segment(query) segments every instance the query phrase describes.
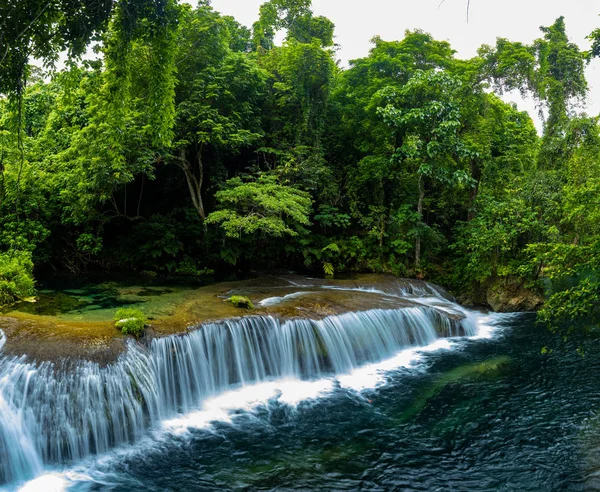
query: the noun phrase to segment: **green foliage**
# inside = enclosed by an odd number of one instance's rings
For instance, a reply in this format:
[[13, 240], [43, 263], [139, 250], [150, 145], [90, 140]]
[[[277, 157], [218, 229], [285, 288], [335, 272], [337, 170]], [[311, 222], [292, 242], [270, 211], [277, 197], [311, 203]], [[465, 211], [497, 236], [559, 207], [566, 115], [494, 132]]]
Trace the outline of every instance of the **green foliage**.
[[600, 28], [593, 31], [588, 38], [588, 39], [592, 41], [592, 48], [590, 52], [588, 53], [588, 57], [592, 58], [593, 57], [599, 57], [600, 55]]
[[311, 15], [310, 8], [311, 0], [270, 0], [261, 5], [259, 13], [259, 19], [253, 26], [253, 41], [256, 47], [270, 48], [273, 47], [274, 36], [279, 29], [289, 29], [293, 26], [300, 20]]
[[[392, 168], [396, 165], [412, 168], [417, 177], [418, 195], [416, 209], [418, 216], [422, 218], [425, 204], [426, 190], [429, 181], [440, 183], [449, 187], [456, 186], [474, 185], [474, 181], [462, 166], [462, 161], [469, 157], [478, 157], [466, 145], [459, 132], [461, 125], [461, 114], [459, 104], [460, 80], [443, 71], [433, 70], [424, 72], [417, 70], [404, 86], [398, 90], [392, 86], [385, 87], [376, 94], [386, 106], [377, 107], [377, 112], [389, 126], [393, 128], [395, 134], [396, 146], [391, 157]], [[415, 268], [417, 272], [421, 267], [421, 241], [426, 225], [415, 227]]]
[[505, 39], [498, 39], [495, 49], [488, 46], [481, 47], [480, 53], [490, 77], [495, 82], [497, 89], [518, 89], [524, 94], [529, 93], [548, 111], [539, 159], [540, 164], [547, 168], [555, 168], [560, 158], [560, 143], [569, 119], [568, 114], [574, 103], [580, 102], [585, 98], [588, 88], [585, 76], [586, 54], [568, 39], [564, 18], [560, 16], [552, 26], [540, 28], [544, 36], [529, 45], [511, 42]]
[[191, 258], [186, 255], [181, 262], [177, 265], [176, 272], [177, 274], [196, 277], [211, 281], [214, 277], [214, 270], [207, 268], [199, 268], [198, 263]]
[[577, 329], [587, 333], [598, 334], [600, 329], [600, 305], [597, 301], [600, 297], [600, 282], [586, 277], [573, 286], [552, 294], [547, 300], [544, 306], [538, 313], [538, 320], [546, 325], [554, 332], [559, 332], [566, 337]]
[[278, 184], [275, 176], [261, 175], [255, 180], [244, 182], [239, 178], [233, 178], [227, 182], [227, 188], [216, 193], [216, 198], [223, 209], [213, 212], [207, 219], [208, 224], [219, 224], [227, 237], [240, 239], [245, 235], [253, 235], [257, 234], [274, 237], [293, 236], [306, 233], [305, 227], [311, 224], [308, 219], [311, 208], [311, 200], [308, 194], [292, 187]]
[[0, 31], [0, 94], [11, 94], [22, 93], [30, 69], [28, 65], [30, 57], [42, 60], [48, 65], [53, 66], [62, 52], [67, 51], [71, 57], [83, 54], [89, 41], [95, 38], [104, 29], [112, 11], [113, 3], [100, 0], [85, 0], [76, 2], [62, 1], [49, 2], [38, 0], [21, 0], [17, 2], [1, 2], [0, 7], [0, 17], [3, 21]]
[[389, 86], [381, 90], [379, 94], [385, 106], [378, 107], [377, 111], [388, 125], [396, 129], [401, 139], [392, 157], [393, 161], [401, 163], [407, 162], [417, 162], [417, 174], [449, 184], [456, 183], [469, 183], [469, 178], [466, 172], [460, 169], [453, 169], [448, 164], [458, 165], [449, 157], [453, 154], [460, 158], [469, 156], [469, 151], [459, 135], [461, 120], [458, 95], [461, 85], [459, 80], [442, 71], [416, 72], [400, 90]]
[[[564, 18], [543, 29], [540, 38], [529, 44], [500, 39], [470, 60], [458, 59], [449, 43], [418, 30], [405, 32], [403, 39], [387, 41], [375, 36], [370, 53], [344, 69], [337, 64], [333, 22], [313, 14], [310, 0], [267, 0], [260, 8], [258, 21], [249, 29], [213, 10], [207, 0], [194, 7], [174, 0], [122, 0], [106, 3], [27, 0], [0, 7], [0, 18], [12, 19], [0, 32], [0, 92], [11, 96], [0, 100], [0, 251], [11, 280], [2, 280], [3, 303], [25, 295], [33, 289], [31, 259], [40, 273], [138, 272], [218, 278], [259, 269], [292, 269], [323, 275], [364, 270], [437, 279], [464, 293], [478, 292], [502, 278], [546, 291], [548, 301], [539, 318], [564, 335], [572, 326], [590, 331], [599, 322], [593, 298], [597, 293], [600, 233], [600, 136], [598, 119], [577, 113], [577, 104], [587, 93], [584, 67], [600, 54], [600, 30], [591, 33], [592, 48], [586, 53], [568, 39]], [[495, 92], [517, 89], [533, 97], [548, 117], [540, 139], [529, 115], [502, 101]], [[43, 70], [29, 65], [29, 58], [42, 60], [45, 70], [65, 48], [70, 53], [68, 67], [47, 79]], [[96, 41], [97, 60], [75, 63], [90, 41]], [[279, 31], [285, 34], [281, 46], [275, 43]]]
[[323, 261], [323, 271], [326, 276], [333, 276], [335, 271], [334, 267], [331, 263]]
[[132, 335], [137, 338], [140, 338], [143, 334], [147, 319], [142, 311], [132, 308], [120, 308], [116, 313], [114, 318], [116, 327], [120, 329], [123, 334], [128, 335]]
[[218, 209], [210, 214], [206, 220], [207, 224], [218, 224], [225, 237], [224, 246], [221, 250], [221, 258], [230, 264], [236, 264], [240, 258], [255, 258], [263, 255], [272, 256], [279, 253], [269, 252], [265, 247], [269, 242], [273, 249], [281, 251], [285, 243], [277, 242], [277, 238], [287, 238], [286, 250], [294, 244], [290, 239], [296, 240], [308, 234], [309, 216], [311, 209], [311, 200], [309, 194], [293, 187], [279, 184], [275, 176], [263, 174], [254, 179], [244, 182], [239, 177], [229, 180], [224, 189], [216, 193], [215, 197], [219, 204]]
[[249, 310], [254, 309], [254, 306], [250, 299], [244, 296], [240, 296], [236, 295], [232, 296], [228, 299], [235, 307], [240, 308], [247, 309]]
[[538, 314], [538, 320], [548, 326], [552, 331], [561, 334], [564, 338], [575, 330], [588, 334], [597, 333], [600, 326], [600, 309], [598, 300], [600, 293], [600, 282], [598, 274], [600, 270], [600, 239], [597, 235], [594, 241], [589, 244], [540, 243], [531, 245], [527, 248], [530, 258], [530, 264], [535, 265], [542, 271], [546, 282], [547, 301]]
[[33, 265], [30, 253], [20, 252], [15, 252], [11, 254], [0, 253], [0, 305], [6, 304], [31, 296], [35, 294], [33, 275]]
[[231, 47], [239, 43], [240, 29], [231, 19], [222, 17], [206, 5], [200, 5], [198, 9], [184, 16], [179, 39], [179, 50], [176, 60], [179, 77], [176, 93], [175, 149], [179, 156], [172, 161], [183, 171], [192, 203], [199, 217], [203, 222], [207, 215], [204, 202], [205, 189], [221, 184], [224, 172], [222, 161], [223, 157], [237, 154], [258, 141], [262, 135], [259, 106], [262, 101], [266, 79], [266, 74], [253, 59]]
[[535, 238], [534, 234], [539, 225], [537, 214], [527, 204], [522, 190], [514, 189], [508, 191], [506, 197], [501, 201], [483, 194], [479, 197], [476, 205], [478, 212], [473, 220], [457, 225], [457, 239], [453, 247], [461, 259], [461, 265], [460, 274], [467, 283], [477, 282], [481, 283], [496, 276], [505, 276], [517, 273], [518, 267], [524, 259], [521, 254], [523, 242], [528, 238]]
[[350, 215], [340, 212], [338, 208], [327, 204], [321, 204], [319, 207], [319, 213], [314, 216], [314, 220], [322, 225], [323, 229], [332, 228], [337, 228], [342, 229], [346, 228], [350, 225], [351, 219]]

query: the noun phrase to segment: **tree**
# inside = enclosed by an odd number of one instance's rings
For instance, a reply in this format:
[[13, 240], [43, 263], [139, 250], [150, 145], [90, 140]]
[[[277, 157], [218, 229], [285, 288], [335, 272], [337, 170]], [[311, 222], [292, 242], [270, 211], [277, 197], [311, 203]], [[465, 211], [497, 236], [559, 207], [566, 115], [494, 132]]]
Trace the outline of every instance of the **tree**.
[[[415, 174], [391, 161], [397, 147], [396, 130], [383, 120], [377, 109], [385, 104], [379, 91], [388, 86], [400, 90], [417, 70], [451, 69], [455, 64], [452, 47], [446, 42], [434, 40], [431, 35], [418, 31], [407, 31], [402, 41], [386, 41], [374, 37], [374, 45], [368, 57], [352, 61], [350, 69], [340, 73], [335, 82], [328, 122], [327, 142], [329, 147], [328, 160], [335, 171], [337, 180], [343, 187], [331, 205], [338, 207], [343, 203], [357, 224], [351, 229], [356, 236], [348, 247], [354, 252], [360, 243], [360, 252], [355, 255], [356, 261], [366, 261], [359, 267], [407, 275], [406, 265], [409, 259], [414, 263], [413, 251], [408, 242], [415, 243], [415, 232], [420, 222], [412, 206], [416, 201], [414, 192], [416, 185]], [[440, 235], [431, 229], [422, 233], [430, 233], [430, 245], [439, 243]]]
[[[257, 238], [273, 238], [294, 237], [307, 234], [307, 228], [310, 224], [309, 217], [311, 210], [311, 198], [307, 193], [289, 186], [279, 184], [275, 176], [263, 174], [252, 180], [244, 182], [238, 177], [229, 180], [224, 189], [216, 193], [216, 198], [219, 204], [219, 209], [208, 216], [207, 223], [219, 225], [227, 238], [243, 241], [247, 244], [256, 244]], [[223, 250], [226, 260], [234, 263], [243, 252], [239, 248], [232, 254], [232, 250]]]
[[327, 179], [324, 159], [323, 136], [330, 92], [335, 72], [335, 68], [330, 51], [322, 48], [318, 42], [302, 43], [291, 39], [281, 47], [277, 47], [260, 57], [259, 62], [269, 73], [265, 124], [267, 131], [267, 137], [263, 150], [264, 164], [271, 169], [277, 168], [285, 179], [314, 193], [322, 181]]
[[[232, 49], [237, 33], [233, 24], [205, 5], [185, 15], [179, 44], [180, 48], [177, 62], [180, 81], [177, 88], [177, 122], [175, 130], [177, 137], [174, 147], [177, 153], [174, 162], [183, 170], [192, 203], [200, 219], [204, 221], [207, 215], [204, 203], [203, 194], [207, 184], [206, 176], [218, 174], [218, 159], [225, 153], [235, 153], [257, 141], [262, 135], [258, 105], [261, 100], [266, 76], [253, 60], [244, 54]], [[207, 156], [213, 161], [206, 165]]]
[[561, 153], [566, 163], [564, 183], [560, 191], [560, 202], [561, 212], [553, 227], [553, 235], [546, 240], [530, 244], [527, 248], [531, 264], [540, 265], [547, 280], [546, 289], [548, 297], [546, 304], [539, 314], [539, 319], [545, 323], [554, 331], [566, 336], [576, 328], [586, 333], [594, 332], [600, 325], [600, 312], [597, 300], [600, 293], [600, 218], [598, 203], [600, 192], [600, 129], [598, 118], [578, 117], [569, 122]]
[[588, 55], [590, 57], [600, 57], [600, 28], [593, 31], [588, 38], [592, 41], [592, 46], [591, 50]]
[[531, 94], [549, 114], [544, 123], [544, 133], [539, 160], [541, 166], [547, 169], [558, 168], [561, 157], [559, 149], [561, 138], [568, 123], [568, 116], [572, 107], [585, 98], [588, 87], [585, 77], [586, 54], [567, 38], [564, 18], [560, 16], [552, 26], [540, 28], [544, 37], [536, 40], [530, 45], [512, 42], [502, 38], [498, 39], [495, 49], [485, 45], [480, 50], [480, 54], [485, 60], [488, 74], [499, 90], [509, 90], [518, 89], [524, 94]]
[[113, 2], [102, 0], [85, 0], [77, 2], [61, 0], [51, 2], [39, 0], [21, 0], [12, 2], [3, 2], [0, 7], [0, 94], [22, 94], [29, 70], [29, 62], [31, 58], [37, 58], [52, 66], [58, 59], [61, 52], [67, 50], [70, 56], [74, 57], [82, 54], [91, 40], [96, 39], [105, 28], [113, 8]]
[[259, 20], [253, 24], [253, 42], [256, 47], [261, 47], [266, 49], [270, 49], [274, 47], [274, 37], [277, 31], [284, 29], [291, 29], [297, 21], [311, 15], [310, 7], [312, 2], [309, 0], [270, 0], [261, 5], [259, 15]]
[[[76, 73], [75, 61], [85, 50], [90, 41], [102, 41], [105, 68], [86, 102], [86, 124], [69, 133], [69, 146], [61, 146], [55, 157], [69, 172], [60, 176], [73, 181], [73, 185], [60, 190], [67, 199], [62, 214], [79, 225], [90, 217], [99, 221], [99, 230], [105, 221], [101, 210], [96, 214], [96, 207], [114, 199], [115, 192], [133, 180], [139, 172], [151, 174], [148, 155], [153, 153], [151, 148], [168, 144], [171, 140], [174, 111], [174, 88], [173, 41], [177, 28], [179, 9], [176, 0], [122, 0], [118, 2], [92, 1], [79, 2], [27, 0], [23, 2], [10, 2], [4, 9], [0, 34], [0, 51], [3, 62], [0, 71], [0, 91], [8, 94], [11, 105], [8, 112], [15, 115], [9, 130], [14, 136], [19, 156], [11, 184], [14, 188], [14, 223], [12, 243], [16, 245], [24, 234], [21, 228], [34, 221], [21, 220], [21, 215], [28, 211], [23, 202], [21, 190], [28, 167], [25, 130], [30, 127], [23, 102], [30, 58], [35, 56], [51, 67], [62, 51], [67, 50], [70, 68]], [[66, 91], [76, 91], [81, 79], [75, 75]], [[136, 83], [143, 79], [145, 92], [132, 94]], [[143, 115], [139, 110], [142, 100], [145, 106]], [[85, 238], [94, 237], [86, 230]], [[65, 84], [70, 77], [62, 77]], [[4, 190], [9, 180], [4, 179]]]
[[[459, 135], [461, 119], [458, 97], [461, 82], [443, 71], [417, 71], [404, 87], [397, 89], [392, 87], [381, 89], [380, 95], [385, 105], [378, 108], [378, 112], [387, 124], [395, 130], [397, 143], [392, 159], [393, 164], [413, 169], [417, 176], [418, 185], [417, 214], [423, 221], [423, 207], [428, 181], [437, 181], [449, 186], [460, 184], [469, 185], [470, 177], [460, 165], [461, 160], [469, 155], [469, 150]], [[419, 271], [421, 259], [421, 231], [415, 237], [415, 269]]]
[[535, 202], [531, 187], [536, 183], [536, 162], [539, 137], [529, 115], [517, 110], [516, 106], [506, 104], [493, 94], [483, 94], [483, 102], [476, 113], [468, 118], [469, 126], [463, 137], [476, 154], [469, 158], [470, 176], [475, 182], [470, 194], [467, 218], [456, 222], [453, 228], [454, 240], [451, 248], [454, 252], [453, 265], [456, 274], [452, 280], [461, 291], [476, 294], [485, 289], [487, 284], [501, 278], [518, 275], [519, 269], [527, 260], [524, 251], [524, 244], [542, 239], [546, 225]]

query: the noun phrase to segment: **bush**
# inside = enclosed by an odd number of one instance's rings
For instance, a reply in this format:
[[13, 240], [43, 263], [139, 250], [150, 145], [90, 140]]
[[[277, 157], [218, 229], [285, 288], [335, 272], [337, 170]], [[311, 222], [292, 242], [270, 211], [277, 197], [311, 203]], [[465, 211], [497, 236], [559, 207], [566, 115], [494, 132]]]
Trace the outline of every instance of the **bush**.
[[10, 303], [35, 294], [34, 281], [32, 272], [33, 266], [30, 253], [22, 252], [18, 252], [11, 254], [0, 254], [0, 305]]
[[146, 316], [140, 310], [129, 308], [120, 308], [115, 315], [115, 326], [120, 329], [123, 334], [130, 334], [138, 338], [143, 335], [144, 328], [146, 324], [147, 320]]
[[233, 305], [239, 308], [251, 309], [255, 309], [254, 308], [253, 304], [250, 299], [244, 296], [233, 296], [229, 298], [229, 300]]

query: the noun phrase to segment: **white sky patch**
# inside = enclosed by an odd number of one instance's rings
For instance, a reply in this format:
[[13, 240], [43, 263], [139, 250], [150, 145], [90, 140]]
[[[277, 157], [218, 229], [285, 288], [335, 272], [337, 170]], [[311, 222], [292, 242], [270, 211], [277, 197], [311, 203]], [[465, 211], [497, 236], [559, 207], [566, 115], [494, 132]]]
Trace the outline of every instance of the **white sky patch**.
[[[466, 0], [427, 0], [332, 0], [313, 0], [313, 12], [327, 17], [336, 24], [336, 42], [339, 46], [337, 56], [343, 66], [348, 66], [348, 61], [366, 56], [371, 46], [370, 39], [377, 35], [386, 40], [400, 40], [407, 29], [420, 29], [433, 35], [436, 39], [449, 41], [461, 59], [473, 57], [482, 44], [494, 44], [497, 37], [528, 43], [542, 36], [539, 27], [552, 25], [559, 16], [564, 16], [569, 36], [583, 50], [589, 49], [591, 43], [586, 38], [592, 31], [600, 26], [600, 3], [596, 0], [573, 0], [569, 2], [562, 0], [471, 0], [469, 23], [466, 17]], [[215, 10], [234, 17], [241, 23], [250, 28], [257, 19], [260, 6], [265, 0], [212, 0], [211, 4]], [[590, 92], [585, 110], [592, 116], [600, 114], [600, 60], [594, 60], [586, 70]], [[541, 122], [533, 99], [522, 100], [519, 92], [503, 95], [504, 100], [517, 103], [520, 109], [528, 111], [541, 130]]]

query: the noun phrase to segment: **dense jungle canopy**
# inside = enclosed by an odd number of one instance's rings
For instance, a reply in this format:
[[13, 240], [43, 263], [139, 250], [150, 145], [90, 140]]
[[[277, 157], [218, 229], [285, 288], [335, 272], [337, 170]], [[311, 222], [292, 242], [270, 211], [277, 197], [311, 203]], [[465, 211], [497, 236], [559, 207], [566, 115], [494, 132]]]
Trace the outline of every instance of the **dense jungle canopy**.
[[[336, 64], [333, 22], [313, 14], [310, 0], [269, 0], [261, 6], [259, 20], [249, 28], [213, 10], [207, 0], [193, 7], [175, 0], [4, 0], [0, 10], [0, 304], [33, 294], [35, 275], [150, 272], [161, 275], [212, 276], [222, 278], [252, 270], [290, 269], [323, 276], [353, 272], [385, 272], [434, 280], [476, 303], [486, 290], [509, 284], [544, 293], [547, 300], [539, 316], [559, 330], [594, 329], [600, 317], [600, 129], [598, 119], [577, 110], [588, 91], [583, 69], [600, 55], [600, 29], [590, 34], [592, 49], [586, 52], [570, 41], [563, 17], [540, 30], [540, 37], [529, 45], [500, 38], [494, 46], [483, 45], [474, 59], [458, 59], [450, 45], [418, 30], [407, 31], [403, 39], [388, 41], [375, 37], [368, 56], [351, 61], [347, 70]], [[534, 98], [547, 115], [541, 137], [529, 116], [497, 95], [514, 88]], [[286, 39], [278, 45], [275, 34], [284, 31]]]

